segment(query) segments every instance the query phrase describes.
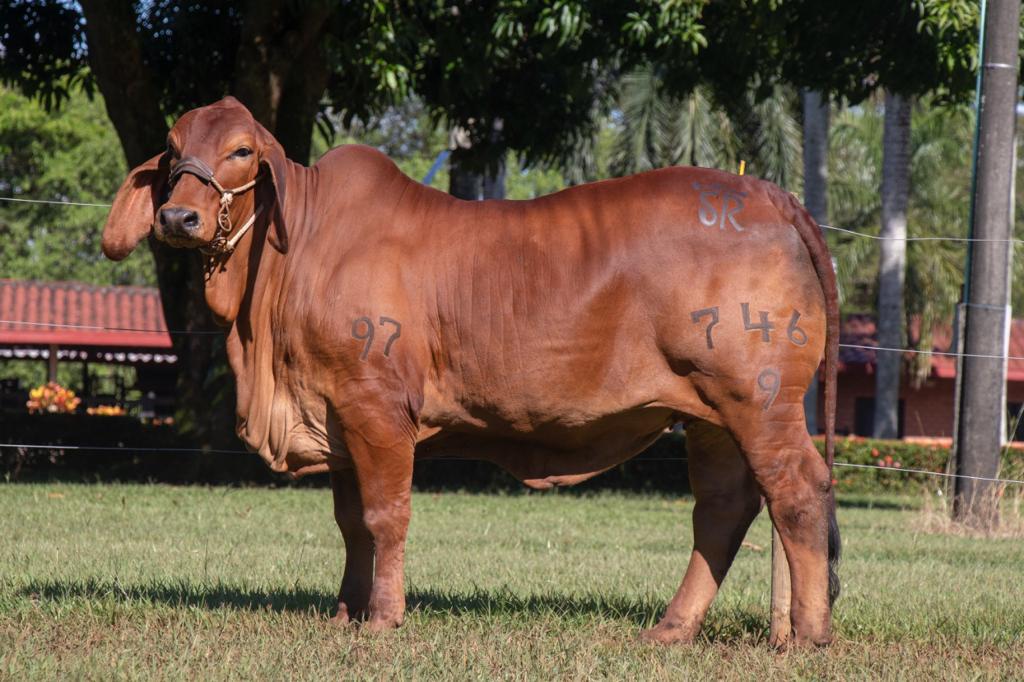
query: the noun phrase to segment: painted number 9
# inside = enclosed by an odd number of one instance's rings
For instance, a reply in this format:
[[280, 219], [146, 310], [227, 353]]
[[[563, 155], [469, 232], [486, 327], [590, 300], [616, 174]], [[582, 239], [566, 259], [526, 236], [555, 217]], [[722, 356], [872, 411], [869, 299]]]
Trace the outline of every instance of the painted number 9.
[[779, 371], [774, 368], [769, 368], [762, 371], [757, 378], [757, 384], [759, 389], [769, 394], [762, 405], [762, 410], [767, 410], [771, 407], [778, 395], [780, 389], [781, 379]]

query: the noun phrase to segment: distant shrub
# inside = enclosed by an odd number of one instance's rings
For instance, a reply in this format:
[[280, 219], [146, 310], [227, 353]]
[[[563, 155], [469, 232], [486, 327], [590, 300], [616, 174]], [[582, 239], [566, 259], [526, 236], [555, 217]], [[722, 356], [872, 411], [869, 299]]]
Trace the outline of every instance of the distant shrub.
[[[42, 448], [0, 448], [0, 478], [157, 481], [180, 483], [293, 484], [284, 476], [272, 474], [257, 455], [244, 453], [196, 452], [197, 444], [170, 425], [152, 425], [127, 416], [94, 417], [83, 414], [30, 414], [0, 411], [0, 442], [46, 445]], [[916, 493], [945, 489], [948, 479], [907, 470], [945, 473], [949, 455], [948, 444], [874, 440], [855, 437], [837, 438], [835, 477], [837, 493]], [[684, 432], [665, 433], [643, 453], [575, 487], [575, 491], [617, 490], [677, 494], [689, 492]], [[459, 459], [417, 460], [413, 482], [417, 490], [522, 491], [524, 485], [495, 465], [485, 462]], [[1005, 478], [1024, 479], [1024, 449], [1014, 447], [1004, 451], [1000, 475]], [[327, 476], [312, 476], [302, 479], [300, 485], [328, 485]], [[824, 452], [824, 439], [814, 438], [817, 447]], [[866, 465], [868, 469], [848, 467], [842, 464]]]
[[[837, 463], [833, 473], [837, 492], [853, 492], [862, 493], [879, 492], [912, 493], [923, 491], [945, 490], [949, 478], [907, 471], [916, 470], [937, 473], [946, 473], [951, 451], [950, 445], [942, 442], [919, 442], [896, 440], [879, 440], [856, 437], [841, 437], [837, 439], [835, 459]], [[1003, 449], [999, 477], [1021, 480], [1024, 470], [1024, 449], [1018, 446]], [[824, 438], [814, 438], [819, 451], [824, 452]], [[846, 467], [841, 464], [867, 465], [875, 468]]]

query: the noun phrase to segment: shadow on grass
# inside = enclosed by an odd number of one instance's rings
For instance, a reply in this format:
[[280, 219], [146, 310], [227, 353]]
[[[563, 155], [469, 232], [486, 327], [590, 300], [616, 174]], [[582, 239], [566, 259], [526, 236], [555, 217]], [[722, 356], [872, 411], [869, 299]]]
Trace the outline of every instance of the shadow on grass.
[[478, 587], [470, 591], [414, 590], [407, 595], [407, 609], [429, 616], [443, 615], [456, 617], [476, 615], [495, 616], [529, 615], [538, 616], [552, 616], [572, 620], [597, 618], [613, 620], [628, 620], [641, 627], [648, 627], [654, 624], [664, 609], [665, 601], [655, 599], [633, 598], [589, 594], [581, 595], [519, 595], [507, 589], [488, 591]]
[[185, 582], [175, 582], [148, 584], [124, 584], [119, 581], [100, 580], [90, 578], [85, 580], [33, 581], [20, 590], [23, 595], [33, 600], [60, 602], [71, 600], [111, 600], [140, 604], [161, 604], [177, 607], [211, 609], [229, 608], [240, 610], [286, 612], [304, 612], [314, 614], [330, 614], [337, 604], [335, 596], [323, 592], [298, 587], [291, 589], [275, 589], [249, 588], [223, 584], [201, 585]]
[[[162, 584], [126, 585], [119, 582], [88, 579], [80, 581], [35, 581], [20, 589], [22, 595], [37, 602], [64, 602], [68, 600], [112, 600], [140, 605], [161, 604], [179, 608], [220, 609], [225, 608], [246, 611], [291, 612], [326, 618], [336, 607], [335, 595], [303, 588], [285, 589], [253, 589], [221, 584], [205, 586], [182, 582]], [[407, 611], [429, 618], [452, 617], [552, 616], [570, 621], [625, 620], [640, 628], [647, 628], [656, 623], [665, 607], [664, 600], [652, 598], [630, 598], [611, 595], [518, 595], [505, 588], [491, 591], [476, 588], [467, 592], [426, 589], [411, 590], [407, 595]], [[766, 638], [766, 618], [761, 614], [733, 607], [708, 621], [702, 638], [709, 642], [726, 643], [758, 641]]]

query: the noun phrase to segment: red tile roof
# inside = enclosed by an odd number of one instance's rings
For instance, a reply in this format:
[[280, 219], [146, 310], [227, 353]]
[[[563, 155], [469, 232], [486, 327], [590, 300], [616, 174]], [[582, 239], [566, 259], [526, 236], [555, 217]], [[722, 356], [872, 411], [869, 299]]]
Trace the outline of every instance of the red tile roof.
[[[840, 344], [874, 347], [878, 345], [875, 319], [873, 315], [856, 314], [846, 316], [843, 321], [840, 337]], [[876, 351], [856, 348], [840, 347], [840, 366], [861, 365], [870, 370], [874, 367]], [[932, 351], [945, 353], [956, 352], [956, 348], [952, 347], [953, 340], [952, 325], [944, 324], [935, 327], [933, 331]], [[1012, 319], [1008, 356], [1013, 357], [1024, 357], [1024, 319]], [[953, 378], [956, 374], [956, 358], [951, 356], [931, 355], [932, 374], [939, 378]], [[1007, 381], [1024, 381], [1024, 360], [1010, 360], [1007, 364]], [[919, 323], [915, 320], [911, 327], [910, 334], [914, 339], [919, 336]]]
[[56, 344], [60, 346], [170, 349], [172, 345], [163, 316], [158, 289], [130, 286], [97, 286], [72, 282], [43, 282], [0, 279], [0, 345], [45, 345]]

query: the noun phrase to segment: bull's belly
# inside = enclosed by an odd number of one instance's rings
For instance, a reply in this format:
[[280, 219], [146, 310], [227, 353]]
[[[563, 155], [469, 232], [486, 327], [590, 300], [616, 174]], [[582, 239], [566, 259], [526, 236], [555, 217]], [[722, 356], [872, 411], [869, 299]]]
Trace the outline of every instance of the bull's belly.
[[493, 422], [483, 427], [476, 424], [459, 423], [442, 426], [424, 426], [415, 452], [418, 458], [461, 458], [489, 461], [501, 466], [529, 486], [538, 489], [577, 484], [631, 458], [647, 447], [681, 417], [678, 413], [666, 407], [645, 407], [600, 417], [587, 423], [573, 424], [554, 422], [538, 426], [528, 433], [517, 431], [512, 425]]

